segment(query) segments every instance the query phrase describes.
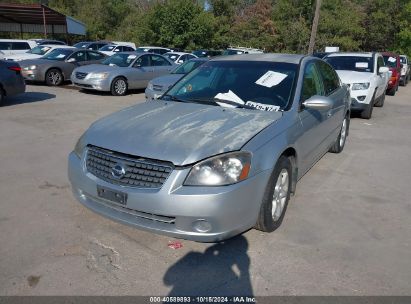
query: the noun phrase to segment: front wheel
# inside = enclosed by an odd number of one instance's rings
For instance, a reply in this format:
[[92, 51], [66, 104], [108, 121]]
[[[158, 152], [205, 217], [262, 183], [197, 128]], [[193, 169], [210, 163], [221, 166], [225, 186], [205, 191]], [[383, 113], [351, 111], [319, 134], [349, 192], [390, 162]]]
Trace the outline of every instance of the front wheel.
[[126, 94], [128, 86], [127, 83], [126, 79], [122, 77], [118, 77], [114, 79], [111, 85], [111, 94], [115, 96], [123, 96]]
[[340, 132], [335, 143], [331, 147], [329, 150], [329, 152], [334, 153], [339, 153], [343, 151], [348, 133], [349, 129], [349, 121], [348, 114], [344, 119], [341, 126]]
[[51, 69], [47, 71], [46, 76], [46, 84], [50, 86], [59, 86], [63, 81], [63, 76], [60, 70], [56, 69]]
[[265, 191], [258, 219], [255, 228], [265, 232], [271, 232], [277, 229], [281, 224], [283, 220], [288, 204], [290, 198], [292, 181], [292, 167], [290, 159], [282, 155], [279, 159], [271, 176]]

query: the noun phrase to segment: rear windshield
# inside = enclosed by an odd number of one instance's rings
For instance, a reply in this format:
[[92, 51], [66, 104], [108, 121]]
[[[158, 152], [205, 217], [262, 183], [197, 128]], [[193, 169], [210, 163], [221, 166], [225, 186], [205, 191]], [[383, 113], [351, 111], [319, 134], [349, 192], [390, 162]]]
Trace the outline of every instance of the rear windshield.
[[64, 61], [67, 57], [73, 53], [73, 50], [65, 49], [55, 49], [41, 58], [45, 59], [52, 60]]
[[99, 49], [101, 51], [111, 51], [117, 46], [115, 45], [106, 45]]
[[240, 106], [248, 108], [269, 111], [278, 111], [286, 108], [292, 97], [293, 88], [298, 66], [290, 63], [281, 63], [257, 61], [213, 61], [205, 63], [181, 79], [164, 97], [185, 102], [202, 103], [217, 106]]
[[77, 48], [87, 48], [90, 43], [79, 42], [79, 43], [74, 44], [73, 46]]
[[384, 60], [386, 66], [395, 68], [396, 66], [397, 68], [397, 58], [392, 56], [383, 56]]
[[335, 70], [345, 70], [361, 72], [373, 72], [374, 68], [373, 57], [350, 56], [335, 56], [323, 59], [331, 65], [332, 65]]
[[106, 65], [124, 67], [128, 67], [137, 57], [137, 55], [132, 54], [120, 53], [118, 54], [116, 54], [109, 57], [102, 62], [102, 64]]
[[184, 63], [176, 68], [171, 74], [187, 74], [199, 66], [206, 62], [207, 61], [199, 61], [189, 60]]
[[52, 47], [46, 46], [39, 46], [35, 47], [27, 52], [28, 53], [39, 55], [43, 55], [47, 53], [51, 48]]

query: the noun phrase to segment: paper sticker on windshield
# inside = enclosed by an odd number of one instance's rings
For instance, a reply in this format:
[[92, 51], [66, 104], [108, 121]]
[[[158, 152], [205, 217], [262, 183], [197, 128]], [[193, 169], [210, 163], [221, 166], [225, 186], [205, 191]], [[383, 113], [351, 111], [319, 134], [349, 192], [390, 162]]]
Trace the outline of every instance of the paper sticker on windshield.
[[[226, 93], [218, 93], [215, 97], [215, 99], [217, 99], [221, 100], [221, 102], [217, 101], [217, 104], [221, 105], [219, 106], [230, 107], [237, 107], [235, 104], [244, 105], [245, 102], [238, 96], [233, 92], [230, 90]], [[226, 103], [223, 101], [228, 101], [232, 103], [234, 104], [227, 103]]]
[[364, 69], [368, 68], [368, 62], [356, 62], [355, 65], [356, 68], [364, 68]]
[[394, 62], [392, 63], [396, 62], [396, 58], [392, 57], [389, 57], [388, 60], [390, 62]]
[[60, 54], [55, 58], [63, 58], [67, 55], [64, 54]]
[[248, 106], [250, 106], [259, 110], [266, 111], [279, 111], [280, 109], [280, 107], [278, 106], [263, 104], [250, 101], [247, 101], [246, 104]]
[[286, 74], [281, 73], [273, 71], [268, 71], [255, 82], [256, 84], [270, 88], [277, 85], [283, 81], [288, 75]]

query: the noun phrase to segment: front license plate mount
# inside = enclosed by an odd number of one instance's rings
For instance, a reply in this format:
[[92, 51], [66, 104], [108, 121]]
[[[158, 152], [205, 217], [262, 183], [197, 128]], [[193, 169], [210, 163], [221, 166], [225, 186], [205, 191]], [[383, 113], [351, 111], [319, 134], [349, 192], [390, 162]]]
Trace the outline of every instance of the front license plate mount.
[[127, 194], [122, 192], [117, 191], [98, 185], [97, 186], [97, 193], [99, 197], [108, 200], [122, 205], [126, 205], [127, 201]]

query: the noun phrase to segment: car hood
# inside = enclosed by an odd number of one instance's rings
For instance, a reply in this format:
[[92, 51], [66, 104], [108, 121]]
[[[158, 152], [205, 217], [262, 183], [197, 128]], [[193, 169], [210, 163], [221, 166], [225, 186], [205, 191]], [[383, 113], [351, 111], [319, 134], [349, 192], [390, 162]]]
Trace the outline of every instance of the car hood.
[[167, 90], [169, 87], [173, 85], [185, 75], [183, 74], [169, 74], [167, 75], [161, 76], [156, 78], [151, 81], [153, 85], [162, 86], [163, 88], [163, 90]]
[[23, 53], [25, 54], [21, 54], [6, 56], [7, 60], [13, 60], [18, 61], [32, 59], [37, 59], [43, 56], [41, 55], [34, 54], [28, 53]]
[[112, 114], [94, 123], [86, 133], [85, 140], [89, 144], [115, 151], [146, 158], [169, 161], [176, 165], [187, 165], [220, 153], [238, 150], [260, 131], [282, 117], [282, 112], [266, 112], [258, 110], [253, 110], [233, 108], [225, 108], [216, 106], [176, 102], [154, 101], [133, 106]]
[[89, 65], [83, 66], [76, 68], [76, 72], [89, 73], [95, 73], [110, 72], [118, 70], [123, 70], [124, 68], [125, 67], [112, 66], [101, 64], [93, 64]]
[[371, 79], [373, 75], [373, 73], [367, 72], [345, 71], [347, 70], [338, 70], [336, 71], [340, 78], [342, 82], [346, 84], [359, 83], [366, 82], [370, 82]]

